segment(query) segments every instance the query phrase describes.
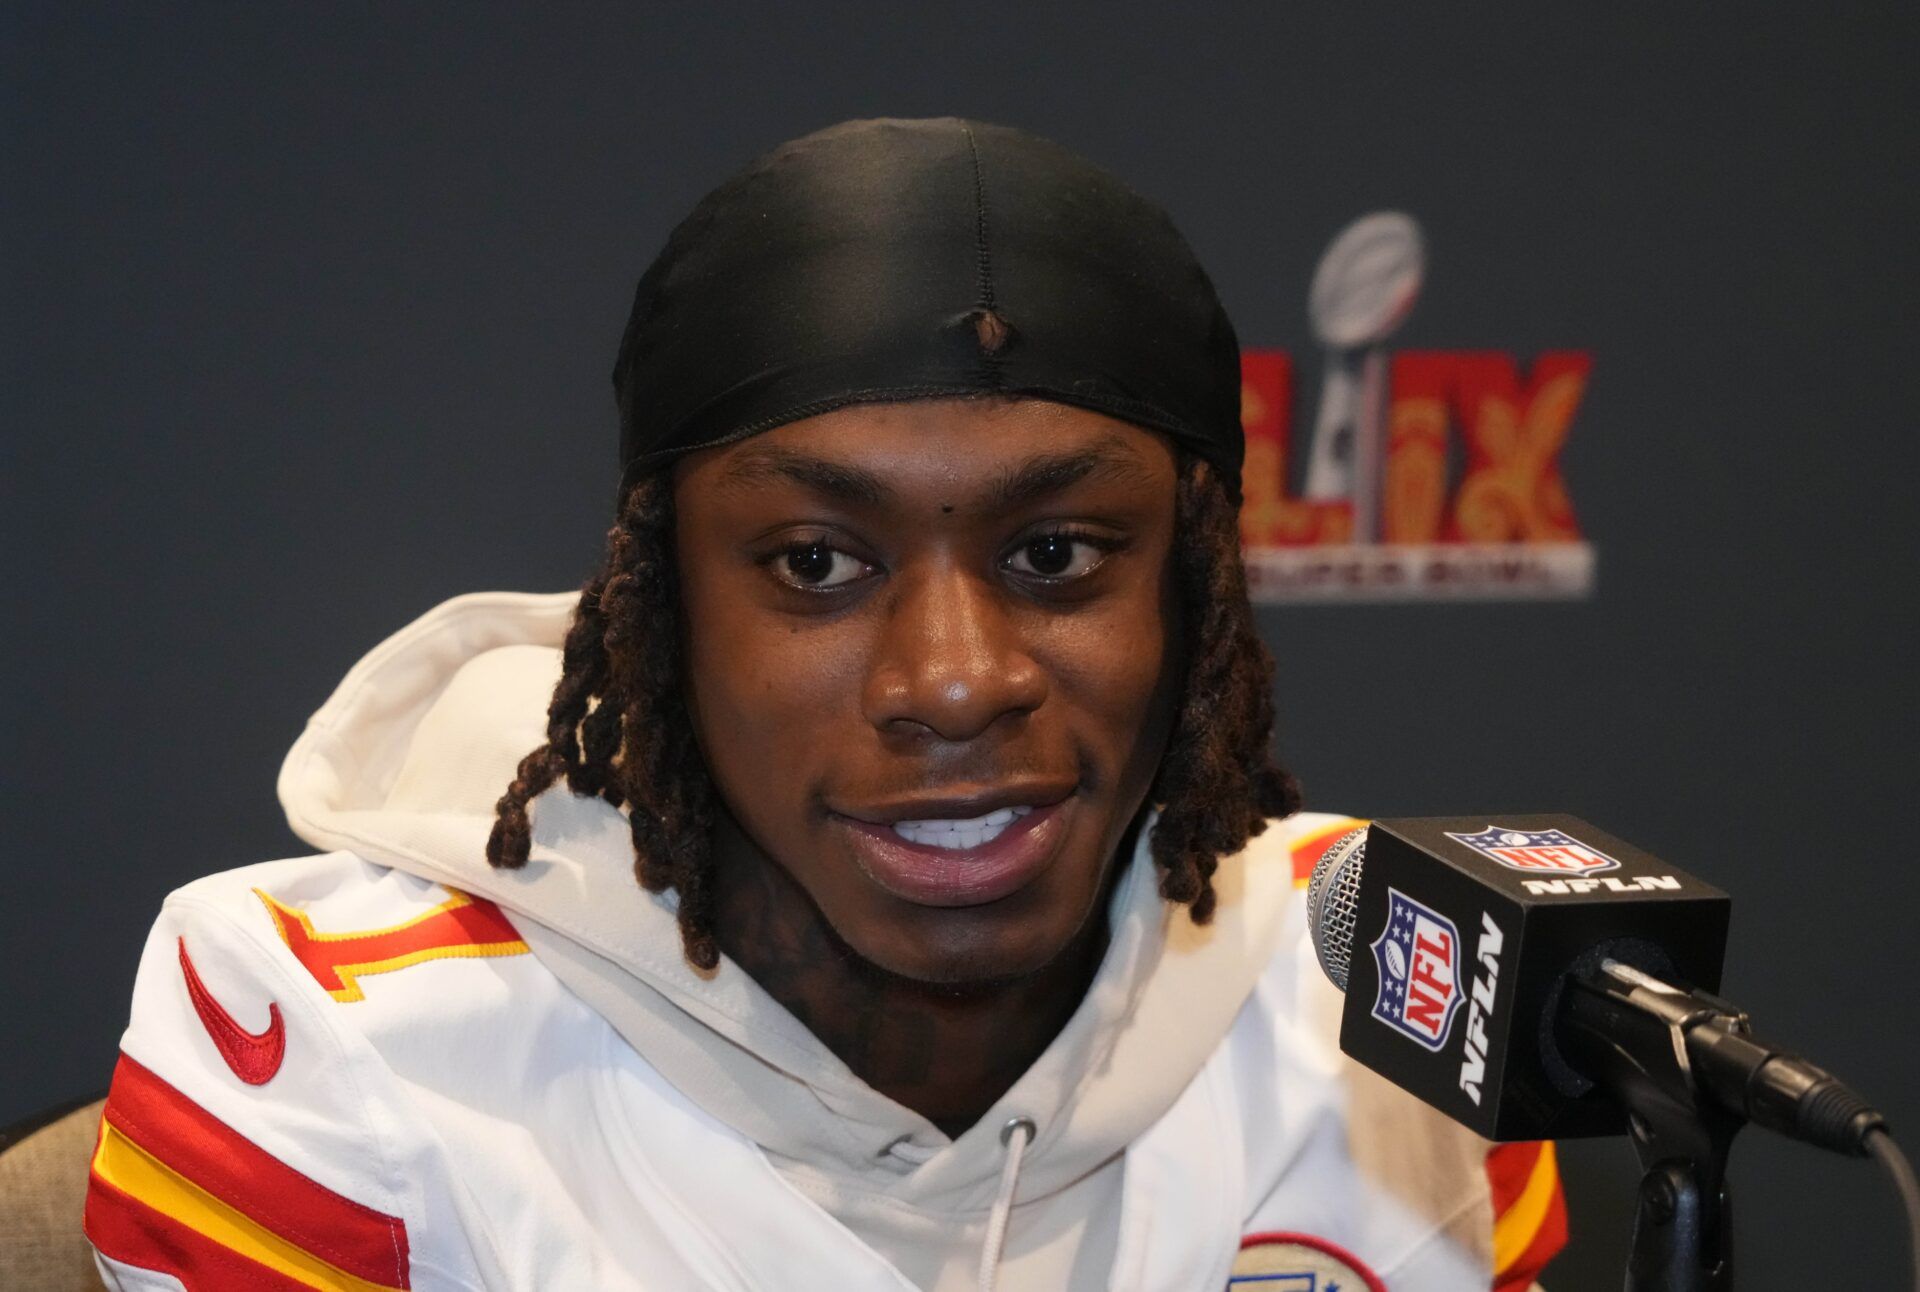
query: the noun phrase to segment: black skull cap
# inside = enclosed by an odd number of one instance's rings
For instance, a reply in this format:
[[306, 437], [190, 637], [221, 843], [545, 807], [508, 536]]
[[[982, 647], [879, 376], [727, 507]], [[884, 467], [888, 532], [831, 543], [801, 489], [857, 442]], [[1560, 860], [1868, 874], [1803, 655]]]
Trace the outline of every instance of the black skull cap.
[[678, 226], [639, 283], [613, 376], [621, 422], [622, 487], [684, 451], [726, 443], [849, 404], [993, 393], [1041, 398], [1096, 411], [1164, 434], [1209, 462], [1238, 501], [1243, 453], [1238, 342], [1209, 278], [1165, 212], [1101, 169], [1055, 143], [1015, 129], [955, 118], [852, 120], [780, 145], [708, 194]]

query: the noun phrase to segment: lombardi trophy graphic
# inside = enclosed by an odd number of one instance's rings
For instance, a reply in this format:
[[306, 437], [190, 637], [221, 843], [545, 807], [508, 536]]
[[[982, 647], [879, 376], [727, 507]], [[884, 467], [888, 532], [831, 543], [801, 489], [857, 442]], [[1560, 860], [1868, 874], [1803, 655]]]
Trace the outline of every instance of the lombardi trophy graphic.
[[1351, 499], [1354, 543], [1374, 543], [1381, 538], [1381, 497], [1384, 466], [1389, 373], [1385, 341], [1403, 324], [1419, 294], [1425, 265], [1423, 237], [1415, 220], [1401, 212], [1377, 212], [1359, 218], [1334, 238], [1316, 268], [1310, 289], [1309, 316], [1315, 335], [1326, 350], [1323, 383], [1303, 495], [1314, 500]]

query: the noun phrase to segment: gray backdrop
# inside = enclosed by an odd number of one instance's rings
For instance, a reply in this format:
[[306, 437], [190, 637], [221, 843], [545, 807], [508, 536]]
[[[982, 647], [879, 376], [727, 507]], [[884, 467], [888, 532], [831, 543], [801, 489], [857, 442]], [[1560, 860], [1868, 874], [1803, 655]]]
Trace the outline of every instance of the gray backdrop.
[[[1433, 261], [1428, 291], [1398, 345], [1594, 352], [1595, 370], [1563, 461], [1579, 518], [1601, 553], [1598, 597], [1582, 605], [1264, 610], [1278, 660], [1284, 748], [1318, 806], [1369, 814], [1566, 809], [1722, 884], [1737, 896], [1727, 987], [1771, 1031], [1848, 1076], [1920, 1144], [1912, 844], [1915, 410], [1916, 7], [1637, 6], [1635, 12], [1352, 5], [1049, 9], [845, 4], [639, 8], [7, 6], [1, 23], [6, 659], [0, 1122], [106, 1081], [142, 934], [166, 891], [199, 873], [295, 852], [271, 792], [280, 754], [350, 662], [405, 620], [461, 590], [573, 586], [596, 562], [614, 485], [609, 367], [634, 280], [678, 214], [720, 177], [771, 143], [850, 115], [963, 113], [1034, 128], [1102, 160], [1169, 206], [1213, 271], [1248, 344], [1291, 348], [1312, 394], [1305, 283], [1328, 236], [1362, 211], [1402, 206], [1426, 224]], [[1874, 1283], [1905, 1261], [1893, 1198], [1869, 1167], [1747, 1135], [1734, 1156], [1746, 1287]], [[1554, 1290], [1616, 1287], [1633, 1170], [1624, 1141], [1567, 1149], [1575, 1240]]]

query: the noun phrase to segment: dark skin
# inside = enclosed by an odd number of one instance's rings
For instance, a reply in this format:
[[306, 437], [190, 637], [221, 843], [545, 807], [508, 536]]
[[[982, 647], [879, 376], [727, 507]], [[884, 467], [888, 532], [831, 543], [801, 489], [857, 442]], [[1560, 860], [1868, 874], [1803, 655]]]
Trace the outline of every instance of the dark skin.
[[[1101, 415], [1037, 400], [941, 400], [850, 407], [686, 457], [675, 469], [677, 541], [693, 727], [724, 806], [714, 836], [720, 946], [871, 1086], [958, 1136], [1038, 1058], [1080, 1003], [1106, 945], [1105, 908], [1171, 730], [1181, 665], [1171, 553], [1176, 455], [1160, 436]], [[1034, 861], [989, 894], [904, 891], [874, 859], [896, 820], [959, 819], [1014, 802], [1037, 810], [1026, 848]]]

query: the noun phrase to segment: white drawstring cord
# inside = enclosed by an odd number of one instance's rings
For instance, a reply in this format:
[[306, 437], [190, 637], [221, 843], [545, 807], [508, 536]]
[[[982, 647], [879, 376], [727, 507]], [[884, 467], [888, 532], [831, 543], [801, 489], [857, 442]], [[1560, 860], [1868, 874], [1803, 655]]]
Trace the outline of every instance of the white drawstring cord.
[[978, 1282], [980, 1292], [994, 1292], [1019, 1173], [1025, 1151], [1035, 1136], [1037, 1129], [1030, 1117], [1011, 1118], [1003, 1127], [1000, 1138], [1007, 1151], [997, 1195], [991, 1210], [980, 1262]]

